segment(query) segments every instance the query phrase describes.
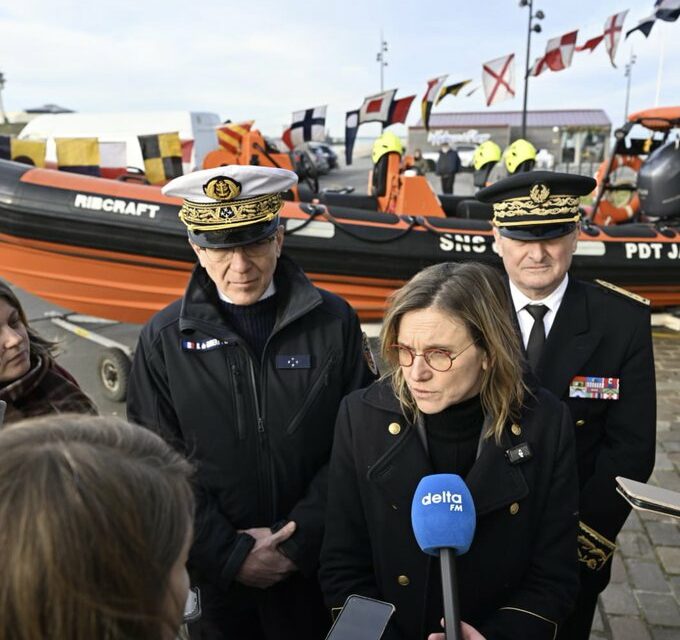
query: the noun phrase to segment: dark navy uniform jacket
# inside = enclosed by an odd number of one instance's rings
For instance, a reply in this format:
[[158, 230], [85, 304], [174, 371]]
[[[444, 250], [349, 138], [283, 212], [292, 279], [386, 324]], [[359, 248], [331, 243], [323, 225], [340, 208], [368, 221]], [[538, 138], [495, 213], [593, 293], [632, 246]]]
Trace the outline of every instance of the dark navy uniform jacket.
[[[569, 406], [575, 437], [580, 490], [580, 513], [579, 552], [583, 565], [582, 580], [584, 589], [600, 591], [608, 584], [612, 546], [630, 511], [630, 506], [616, 491], [615, 476], [623, 476], [645, 483], [653, 470], [655, 454], [656, 410], [655, 373], [649, 308], [637, 301], [601, 286], [584, 283], [571, 278], [541, 355], [536, 373], [541, 385], [550, 390]], [[594, 399], [575, 397], [573, 379], [578, 376], [618, 379], [618, 399]]]
[[[265, 591], [232, 584], [255, 539], [238, 531], [259, 526], [276, 528], [289, 519], [297, 523], [296, 533], [281, 546], [320, 597], [316, 575], [324, 522], [327, 472], [338, 406], [344, 395], [374, 380], [363, 354], [361, 329], [355, 311], [340, 297], [315, 287], [291, 260], [281, 257], [274, 276], [279, 300], [276, 323], [260, 359], [255, 358], [249, 346], [235, 333], [221, 307], [214, 285], [200, 266], [195, 268], [184, 297], [154, 316], [141, 333], [133, 365], [128, 394], [128, 418], [155, 431], [186, 454], [196, 465], [197, 516], [189, 566], [193, 583], [212, 592], [217, 588], [226, 605], [235, 607], [236, 596], [255, 600], [271, 626], [296, 614], [288, 610], [293, 602], [304, 603], [287, 581]], [[288, 625], [281, 624], [271, 637], [284, 638], [296, 632]], [[297, 616], [309, 615], [301, 603]], [[281, 597], [267, 595], [274, 589]]]

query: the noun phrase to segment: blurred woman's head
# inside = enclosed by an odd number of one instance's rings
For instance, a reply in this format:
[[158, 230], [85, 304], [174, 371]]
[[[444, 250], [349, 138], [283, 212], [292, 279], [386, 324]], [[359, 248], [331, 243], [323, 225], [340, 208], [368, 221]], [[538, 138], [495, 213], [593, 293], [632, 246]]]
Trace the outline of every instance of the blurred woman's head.
[[18, 298], [7, 284], [0, 280], [0, 386], [22, 377], [30, 368], [31, 360], [35, 360], [37, 356], [49, 357], [54, 348], [54, 344], [41, 337], [29, 327], [25, 313]]
[[189, 481], [191, 465], [152, 432], [115, 418], [64, 415], [17, 422], [0, 433], [0, 640], [42, 640], [49, 637], [88, 640], [95, 638], [136, 640], [170, 640], [177, 635], [188, 590], [188, 578], [184, 565], [191, 541], [194, 503]]
[[494, 268], [478, 263], [443, 263], [426, 268], [391, 296], [381, 335], [382, 356], [387, 365], [385, 376], [389, 378], [405, 413], [413, 419], [420, 413], [435, 413], [479, 394], [486, 414], [490, 419], [489, 431], [484, 435], [499, 438], [506, 420], [516, 418], [524, 398], [525, 388], [522, 379], [522, 354], [518, 336], [512, 322], [512, 308], [500, 275]]

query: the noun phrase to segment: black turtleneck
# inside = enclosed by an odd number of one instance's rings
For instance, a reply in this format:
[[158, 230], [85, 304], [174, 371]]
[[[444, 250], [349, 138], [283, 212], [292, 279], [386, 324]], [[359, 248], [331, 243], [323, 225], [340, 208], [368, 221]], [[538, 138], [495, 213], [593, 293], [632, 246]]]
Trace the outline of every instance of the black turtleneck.
[[236, 305], [222, 301], [223, 307], [235, 331], [251, 348], [258, 359], [260, 359], [266, 343], [274, 327], [276, 319], [278, 297], [276, 293], [251, 305]]
[[451, 406], [436, 414], [425, 415], [424, 419], [429, 452], [435, 473], [455, 473], [464, 478], [475, 462], [478, 443], [484, 420], [484, 416], [479, 395]]
[[[436, 414], [424, 415], [424, 421], [430, 458], [435, 473], [454, 473], [465, 478], [475, 462], [478, 444], [483, 426], [484, 418], [480, 397], [476, 396], [458, 404], [451, 406]], [[440, 620], [443, 616], [443, 605], [439, 559], [432, 559], [429, 565], [428, 588], [426, 599], [426, 632], [431, 633], [440, 630]]]

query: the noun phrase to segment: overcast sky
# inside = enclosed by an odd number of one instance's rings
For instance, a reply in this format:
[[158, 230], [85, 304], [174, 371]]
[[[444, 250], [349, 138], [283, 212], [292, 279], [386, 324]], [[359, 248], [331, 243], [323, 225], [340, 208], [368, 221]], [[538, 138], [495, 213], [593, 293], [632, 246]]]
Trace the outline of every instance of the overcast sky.
[[[419, 102], [429, 78], [449, 73], [448, 83], [470, 78], [480, 85], [482, 63], [514, 51], [517, 59], [517, 98], [490, 107], [501, 110], [522, 108], [521, 78], [525, 55], [528, 8], [519, 8], [517, 0], [341, 0], [306, 1], [298, 0], [94, 0], [5, 0], [0, 9], [0, 69], [5, 75], [4, 104], [7, 112], [53, 103], [78, 111], [188, 110], [217, 112], [222, 119], [253, 119], [264, 132], [277, 137], [294, 110], [328, 104], [327, 123], [333, 136], [344, 135], [344, 112], [359, 107], [364, 97], [380, 90], [380, 72], [376, 61], [381, 29], [388, 44], [385, 89], [398, 87], [397, 97], [418, 94], [406, 123], [415, 124], [419, 116]], [[575, 53], [572, 68], [556, 73], [550, 71], [530, 81], [529, 109], [603, 108], [616, 126], [623, 120], [626, 85], [623, 69], [633, 49], [638, 61], [633, 68], [630, 111], [655, 106], [659, 60], [664, 57], [659, 105], [680, 104], [680, 21], [673, 23], [657, 22], [648, 40], [638, 32], [619, 45], [616, 70], [611, 65], [602, 44], [594, 53]], [[607, 16], [629, 8], [624, 31], [652, 12], [653, 0], [535, 0], [535, 8], [544, 11], [543, 32], [532, 37], [532, 59], [544, 51], [547, 39], [579, 28], [579, 43], [601, 32]], [[470, 97], [447, 97], [435, 111], [473, 111], [486, 109], [482, 89]], [[371, 133], [366, 126], [359, 135]]]

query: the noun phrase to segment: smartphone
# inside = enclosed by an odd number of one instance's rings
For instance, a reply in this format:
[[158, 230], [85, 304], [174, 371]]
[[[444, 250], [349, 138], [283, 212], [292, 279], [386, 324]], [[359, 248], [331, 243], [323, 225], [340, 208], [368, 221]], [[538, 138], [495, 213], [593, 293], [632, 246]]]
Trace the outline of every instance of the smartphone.
[[189, 623], [194, 622], [200, 618], [201, 614], [200, 591], [198, 587], [194, 587], [189, 590], [188, 596], [184, 610], [183, 623]]
[[393, 604], [357, 595], [350, 595], [343, 606], [325, 640], [379, 640], [384, 632], [388, 622], [395, 609]]
[[653, 512], [658, 514], [672, 516], [680, 519], [680, 493], [624, 478], [619, 476], [616, 479], [618, 485], [617, 490], [635, 509], [640, 509]]

